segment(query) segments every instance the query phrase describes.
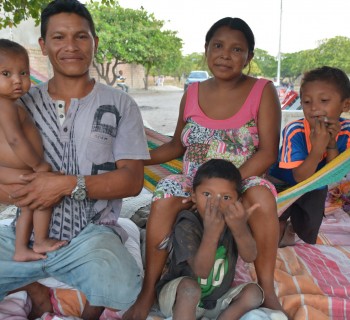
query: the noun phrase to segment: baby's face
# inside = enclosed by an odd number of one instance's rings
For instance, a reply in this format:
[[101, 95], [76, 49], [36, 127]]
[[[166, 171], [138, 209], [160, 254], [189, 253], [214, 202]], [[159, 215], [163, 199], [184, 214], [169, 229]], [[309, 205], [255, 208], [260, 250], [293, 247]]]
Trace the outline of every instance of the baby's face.
[[16, 100], [23, 95], [28, 91], [31, 85], [30, 78], [30, 73], [28, 59], [24, 54], [12, 53], [8, 53], [0, 52], [0, 96], [5, 99]]
[[211, 178], [203, 180], [201, 184], [197, 186], [196, 190], [192, 194], [192, 200], [196, 205], [198, 211], [202, 218], [204, 217], [208, 197], [211, 197], [211, 199], [215, 199], [220, 194], [221, 198], [219, 205], [221, 211], [230, 204], [235, 203], [238, 199], [238, 195], [235, 183], [222, 178]]
[[302, 90], [302, 95], [301, 102], [303, 109], [304, 115], [306, 119], [309, 123], [311, 128], [313, 128], [316, 118], [317, 120], [327, 122], [328, 119], [338, 119], [343, 111], [346, 111], [348, 102], [347, 100], [342, 100], [341, 96], [338, 89], [333, 84], [323, 81], [314, 81], [304, 84]]

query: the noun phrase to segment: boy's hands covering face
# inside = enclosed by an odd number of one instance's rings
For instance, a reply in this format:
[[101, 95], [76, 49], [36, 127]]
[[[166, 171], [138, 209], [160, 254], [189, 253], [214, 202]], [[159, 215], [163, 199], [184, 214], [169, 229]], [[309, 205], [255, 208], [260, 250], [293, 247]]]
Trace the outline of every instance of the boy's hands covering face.
[[326, 151], [326, 147], [328, 146], [331, 137], [326, 122], [324, 121], [324, 117], [323, 117], [322, 121], [320, 118], [315, 118], [315, 121], [314, 126], [311, 130], [310, 135], [310, 139], [312, 147], [312, 151], [313, 150], [320, 154], [320, 157]]
[[225, 225], [224, 217], [220, 209], [220, 205], [221, 197], [219, 194], [217, 197], [214, 197], [208, 196], [207, 199], [204, 216], [203, 218], [204, 232], [208, 232], [213, 238], [215, 240], [219, 240], [220, 236], [224, 229]]
[[245, 209], [240, 201], [236, 201], [235, 203], [230, 204], [224, 208], [223, 209], [223, 216], [226, 223], [232, 232], [233, 233], [238, 232], [242, 229], [242, 225], [247, 225], [248, 220], [251, 215], [260, 205], [261, 204], [256, 204], [252, 205], [249, 209]]

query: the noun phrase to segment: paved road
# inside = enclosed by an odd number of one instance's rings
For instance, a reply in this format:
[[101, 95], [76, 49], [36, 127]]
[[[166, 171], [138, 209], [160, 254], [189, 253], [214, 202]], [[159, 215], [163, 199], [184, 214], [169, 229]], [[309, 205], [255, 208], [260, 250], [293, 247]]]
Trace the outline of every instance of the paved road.
[[176, 126], [178, 115], [180, 102], [183, 94], [183, 90], [179, 88], [171, 86], [166, 86], [164, 87], [151, 87], [148, 91], [143, 90], [131, 91], [130, 94], [135, 100], [138, 103], [143, 119], [145, 125], [163, 134], [173, 134]]

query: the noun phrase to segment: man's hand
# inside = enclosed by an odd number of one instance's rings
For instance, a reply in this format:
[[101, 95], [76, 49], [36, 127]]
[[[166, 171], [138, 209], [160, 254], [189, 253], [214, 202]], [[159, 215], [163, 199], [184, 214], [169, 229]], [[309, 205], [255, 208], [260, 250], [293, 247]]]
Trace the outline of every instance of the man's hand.
[[61, 198], [65, 195], [63, 192], [65, 185], [66, 176], [59, 172], [40, 172], [21, 176], [21, 179], [27, 184], [15, 191], [10, 193], [10, 197], [13, 199], [16, 206], [21, 207], [28, 206], [32, 210], [49, 208], [60, 202]]

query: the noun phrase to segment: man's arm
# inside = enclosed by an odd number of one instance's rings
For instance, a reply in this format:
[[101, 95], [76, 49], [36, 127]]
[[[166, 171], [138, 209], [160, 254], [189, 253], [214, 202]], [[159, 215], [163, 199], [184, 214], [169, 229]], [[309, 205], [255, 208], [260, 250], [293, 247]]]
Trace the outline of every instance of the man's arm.
[[[117, 199], [137, 195], [141, 191], [143, 184], [143, 160], [119, 160], [116, 163], [118, 169], [107, 173], [89, 176], [85, 176], [87, 193], [89, 198], [94, 199]], [[51, 207], [56, 204], [65, 196], [70, 196], [77, 183], [77, 176], [64, 175], [56, 173], [44, 173], [35, 173], [23, 176], [23, 180], [29, 183], [16, 191], [11, 193], [11, 197], [14, 199], [17, 206], [29, 206], [31, 210]]]

